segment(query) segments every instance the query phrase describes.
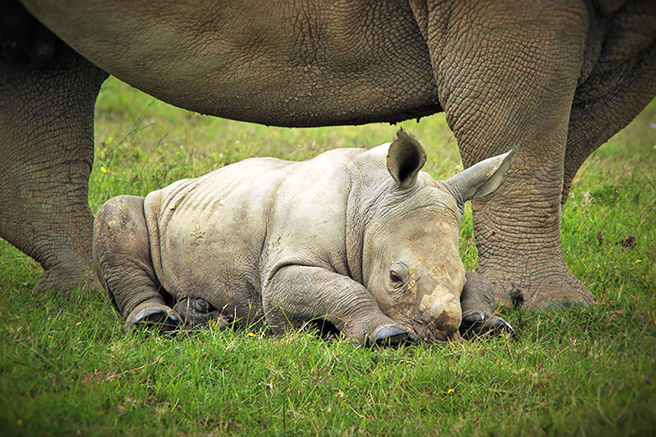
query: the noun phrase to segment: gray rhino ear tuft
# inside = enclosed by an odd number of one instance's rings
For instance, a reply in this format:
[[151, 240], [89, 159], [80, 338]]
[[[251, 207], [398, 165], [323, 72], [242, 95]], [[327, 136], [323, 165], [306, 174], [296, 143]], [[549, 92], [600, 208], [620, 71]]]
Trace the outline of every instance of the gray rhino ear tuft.
[[412, 136], [402, 129], [397, 132], [397, 137], [389, 147], [387, 157], [387, 166], [388, 170], [394, 179], [401, 188], [406, 188], [416, 183], [417, 177], [420, 170], [426, 162], [426, 154], [420, 143]]
[[445, 181], [447, 188], [456, 198], [461, 205], [466, 201], [482, 197], [492, 193], [500, 186], [505, 175], [509, 168], [514, 149], [509, 152], [487, 159], [478, 163]]

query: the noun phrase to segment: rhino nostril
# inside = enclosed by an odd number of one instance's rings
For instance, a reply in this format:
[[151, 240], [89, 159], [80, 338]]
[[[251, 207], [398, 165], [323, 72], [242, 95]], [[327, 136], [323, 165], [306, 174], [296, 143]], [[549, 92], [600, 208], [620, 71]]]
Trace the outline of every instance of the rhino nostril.
[[462, 316], [460, 308], [449, 311], [444, 311], [438, 318], [436, 322], [437, 326], [443, 331], [450, 335], [457, 331], [458, 331], [462, 320]]
[[416, 312], [413, 317], [413, 321], [415, 324], [424, 325], [428, 324], [430, 321], [430, 319], [426, 313], [422, 312]]

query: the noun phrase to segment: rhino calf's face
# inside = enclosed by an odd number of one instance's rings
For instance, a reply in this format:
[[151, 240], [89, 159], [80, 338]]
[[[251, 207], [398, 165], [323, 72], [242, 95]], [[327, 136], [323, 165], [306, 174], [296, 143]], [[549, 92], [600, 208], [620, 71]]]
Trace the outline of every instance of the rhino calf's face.
[[432, 184], [414, 188], [412, 193], [402, 192], [391, 192], [372, 219], [370, 230], [365, 237], [364, 258], [365, 285], [375, 297], [384, 313], [419, 338], [430, 341], [451, 339], [457, 333], [461, 319], [460, 297], [465, 281], [465, 271], [459, 255], [458, 243], [460, 226], [460, 212], [455, 200], [446, 190]]
[[416, 337], [428, 341], [442, 341], [457, 337], [462, 316], [460, 298], [465, 282], [465, 272], [459, 253], [459, 234], [465, 201], [489, 194], [498, 187], [509, 165], [509, 153], [486, 160], [445, 181], [434, 181], [429, 175], [419, 172], [425, 161], [424, 150], [415, 139], [401, 131], [389, 148], [387, 163], [392, 178], [387, 181], [388, 187], [381, 187], [382, 194], [367, 219], [363, 251], [363, 279], [365, 287], [373, 294], [383, 312]]

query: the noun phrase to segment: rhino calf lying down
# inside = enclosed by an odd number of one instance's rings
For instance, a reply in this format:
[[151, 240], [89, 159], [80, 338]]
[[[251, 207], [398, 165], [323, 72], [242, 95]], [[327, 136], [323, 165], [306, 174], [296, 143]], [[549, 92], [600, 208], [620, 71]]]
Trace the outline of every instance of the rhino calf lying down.
[[457, 336], [462, 317], [461, 300], [466, 275], [459, 255], [458, 244], [464, 201], [490, 193], [498, 187], [509, 164], [508, 154], [488, 159], [445, 181], [436, 181], [421, 170], [426, 158], [422, 146], [412, 137], [401, 130], [394, 142], [371, 149], [340, 149], [329, 151], [305, 162], [291, 162], [269, 158], [248, 159], [193, 179], [182, 180], [144, 197], [120, 196], [109, 200], [99, 211], [95, 220], [93, 249], [96, 273], [114, 305], [130, 327], [136, 323], [200, 324], [212, 319], [249, 323], [264, 319], [275, 333], [318, 319], [327, 320], [353, 341], [363, 344], [398, 342], [410, 337], [429, 341], [444, 340]]

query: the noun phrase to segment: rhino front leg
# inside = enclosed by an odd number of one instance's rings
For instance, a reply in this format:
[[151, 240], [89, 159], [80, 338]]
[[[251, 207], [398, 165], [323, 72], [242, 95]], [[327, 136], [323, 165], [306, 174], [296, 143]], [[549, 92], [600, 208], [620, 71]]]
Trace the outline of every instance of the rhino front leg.
[[288, 327], [297, 327], [308, 321], [315, 319], [325, 319], [337, 327], [349, 339], [357, 343], [367, 345], [394, 345], [406, 340], [410, 332], [399, 326], [382, 312], [372, 295], [360, 284], [347, 277], [319, 267], [289, 265], [278, 270], [263, 290], [263, 303], [267, 322], [275, 332], [279, 333]]
[[120, 196], [110, 200], [101, 207], [95, 220], [93, 239], [93, 254], [96, 273], [111, 302], [126, 322], [126, 328], [132, 328], [135, 324], [156, 325], [165, 330], [174, 329], [180, 321], [176, 313], [167, 305], [165, 292], [160, 285], [153, 268], [143, 207], [144, 198], [131, 196]]
[[466, 283], [461, 296], [462, 319], [459, 331], [462, 337], [468, 339], [478, 336], [491, 335], [497, 335], [506, 333], [515, 338], [515, 332], [511, 325], [503, 319], [493, 314], [496, 306], [495, 300], [494, 289], [488, 282], [485, 277], [474, 272], [466, 271]]

